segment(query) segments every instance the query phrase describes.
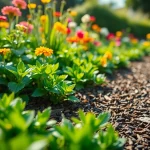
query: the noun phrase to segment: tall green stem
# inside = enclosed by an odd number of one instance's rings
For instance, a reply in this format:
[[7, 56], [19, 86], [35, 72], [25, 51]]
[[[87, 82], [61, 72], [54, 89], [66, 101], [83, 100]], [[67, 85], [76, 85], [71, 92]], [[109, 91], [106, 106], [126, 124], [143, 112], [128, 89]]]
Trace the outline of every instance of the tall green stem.
[[46, 9], [46, 12], [48, 16], [48, 33], [47, 37], [48, 35], [47, 41], [49, 48], [50, 46], [50, 41], [51, 35], [53, 24], [53, 9], [50, 7]]

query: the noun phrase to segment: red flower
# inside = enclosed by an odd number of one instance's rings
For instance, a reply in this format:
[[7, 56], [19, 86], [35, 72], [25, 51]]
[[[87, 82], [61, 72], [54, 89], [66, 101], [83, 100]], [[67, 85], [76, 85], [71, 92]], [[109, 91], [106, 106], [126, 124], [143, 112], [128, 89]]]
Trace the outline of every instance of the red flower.
[[84, 32], [82, 31], [77, 31], [77, 37], [81, 39], [84, 38]]
[[93, 16], [90, 16], [90, 20], [91, 22], [95, 22], [96, 20], [97, 19]]
[[71, 33], [71, 29], [69, 28], [67, 28], [67, 34], [69, 35]]
[[7, 18], [4, 16], [0, 16], [0, 21], [7, 21]]
[[53, 16], [58, 17], [62, 16], [61, 15], [61, 13], [59, 12], [55, 12], [54, 11]]
[[20, 9], [13, 6], [6, 6], [4, 7], [3, 7], [1, 11], [3, 15], [16, 16], [21, 16], [21, 11], [19, 10]]
[[115, 35], [113, 33], [109, 33], [106, 38], [108, 39], [106, 40], [111, 40], [115, 38]]

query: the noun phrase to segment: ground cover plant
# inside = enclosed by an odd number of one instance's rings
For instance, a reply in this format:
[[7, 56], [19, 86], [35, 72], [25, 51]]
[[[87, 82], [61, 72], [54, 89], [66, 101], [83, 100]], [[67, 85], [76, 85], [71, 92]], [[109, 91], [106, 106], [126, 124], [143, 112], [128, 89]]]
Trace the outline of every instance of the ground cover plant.
[[[61, 2], [60, 10], [58, 12], [56, 0], [41, 0], [43, 6], [38, 6], [34, 3], [27, 3], [23, 0], [12, 0], [13, 6], [6, 6], [1, 10], [0, 23], [0, 104], [1, 117], [0, 122], [0, 141], [4, 149], [18, 149], [21, 145], [16, 144], [23, 138], [25, 142], [22, 148], [27, 149], [32, 149], [36, 148], [40, 145], [39, 149], [45, 148], [60, 149], [92, 149], [122, 149], [124, 144], [124, 140], [120, 139], [110, 124], [106, 124], [110, 115], [106, 113], [96, 116], [88, 112], [85, 116], [81, 110], [79, 114], [80, 121], [76, 118], [73, 119], [74, 123], [64, 118], [60, 126], [56, 125], [54, 120], [48, 121], [50, 116], [50, 109], [46, 109], [43, 113], [39, 112], [36, 116], [34, 111], [24, 111], [25, 104], [19, 98], [14, 100], [13, 94], [7, 97], [4, 93], [14, 93], [25, 101], [29, 101], [38, 97], [46, 101], [50, 101], [54, 105], [66, 100], [75, 102], [79, 102], [78, 98], [74, 96], [75, 92], [90, 85], [99, 85], [106, 83], [105, 78], [105, 74], [111, 74], [117, 68], [127, 67], [131, 60], [138, 60], [150, 53], [150, 33], [146, 35], [146, 41], [139, 41], [135, 36], [126, 32], [119, 31], [115, 33], [109, 33], [107, 28], [102, 28], [96, 25], [96, 17], [85, 14], [81, 19], [81, 24], [77, 25], [75, 21], [76, 12], [70, 9], [64, 12], [65, 1], [63, 0]], [[21, 9], [27, 9], [27, 6], [29, 11], [26, 21], [23, 21], [21, 17]]]

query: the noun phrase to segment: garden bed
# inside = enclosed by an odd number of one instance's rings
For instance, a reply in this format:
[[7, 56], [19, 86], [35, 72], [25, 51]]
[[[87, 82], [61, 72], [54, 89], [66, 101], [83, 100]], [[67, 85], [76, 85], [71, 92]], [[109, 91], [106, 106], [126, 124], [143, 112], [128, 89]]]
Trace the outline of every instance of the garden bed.
[[52, 114], [51, 118], [55, 118], [57, 121], [61, 121], [63, 113], [67, 119], [73, 116], [77, 116], [77, 112], [79, 108], [83, 109], [86, 112], [92, 111], [96, 114], [103, 112], [111, 112], [111, 121], [117, 131], [119, 131], [120, 136], [125, 137], [127, 140], [125, 147], [125, 149], [129, 150], [134, 149], [142, 149], [146, 150], [150, 149], [150, 77], [150, 57], [146, 57], [141, 61], [131, 62], [129, 69], [120, 69], [114, 72], [114, 75], [108, 76], [107, 80], [107, 84], [103, 86], [90, 87], [80, 91], [75, 94], [82, 101], [79, 103], [72, 103], [68, 101], [62, 103], [58, 105], [51, 105], [48, 101], [37, 99], [30, 101], [26, 108], [26, 109], [43, 110], [49, 106], [53, 107], [52, 108]]

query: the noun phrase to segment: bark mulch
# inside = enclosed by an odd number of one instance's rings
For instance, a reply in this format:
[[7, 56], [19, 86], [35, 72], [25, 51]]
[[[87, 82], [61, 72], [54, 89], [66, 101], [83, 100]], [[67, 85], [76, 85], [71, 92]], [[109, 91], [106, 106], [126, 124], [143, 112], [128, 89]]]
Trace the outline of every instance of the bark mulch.
[[[111, 119], [110, 121], [118, 132], [121, 137], [125, 137], [127, 140], [125, 147], [126, 150], [150, 150], [150, 57], [145, 57], [142, 61], [132, 62], [129, 69], [120, 69], [116, 71], [113, 75], [109, 76], [107, 80], [107, 84], [102, 86], [96, 86], [91, 88], [87, 88], [83, 90], [76, 93], [76, 96], [82, 101], [79, 103], [72, 103], [67, 101], [61, 104], [52, 106], [52, 112], [51, 117], [59, 121], [63, 118], [61, 116], [62, 112], [68, 119], [73, 116], [77, 116], [77, 112], [79, 108], [83, 109], [85, 112], [90, 111], [98, 114], [102, 112], [106, 112], [106, 111], [111, 113]], [[31, 101], [28, 105], [26, 109], [42, 110], [51, 104], [47, 101], [39, 99]]]

